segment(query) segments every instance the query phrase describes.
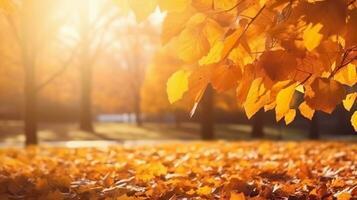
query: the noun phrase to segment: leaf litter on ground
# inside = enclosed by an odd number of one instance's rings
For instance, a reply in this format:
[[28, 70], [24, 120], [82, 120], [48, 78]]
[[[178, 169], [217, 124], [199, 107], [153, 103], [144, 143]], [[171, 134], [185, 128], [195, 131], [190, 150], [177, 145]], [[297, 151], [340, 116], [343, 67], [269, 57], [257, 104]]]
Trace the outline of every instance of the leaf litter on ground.
[[280, 142], [254, 141], [252, 142], [211, 142], [173, 143], [149, 145], [119, 145], [106, 148], [77, 148], [45, 147], [9, 148], [0, 150], [0, 200], [11, 199], [102, 199], [109, 200], [156, 199], [160, 200], [189, 199], [255, 200], [268, 199], [331, 199], [344, 200], [357, 199], [357, 144], [332, 142]]

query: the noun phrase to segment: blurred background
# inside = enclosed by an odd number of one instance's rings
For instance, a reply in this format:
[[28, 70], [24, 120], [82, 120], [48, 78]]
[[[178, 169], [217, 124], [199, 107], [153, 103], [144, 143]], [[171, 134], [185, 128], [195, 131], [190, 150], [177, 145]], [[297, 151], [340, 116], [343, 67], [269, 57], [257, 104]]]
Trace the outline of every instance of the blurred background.
[[193, 106], [190, 100], [186, 99], [173, 105], [169, 104], [166, 93], [166, 82], [169, 77], [181, 64], [170, 47], [160, 48], [161, 42], [160, 35], [165, 15], [157, 9], [148, 20], [138, 23], [132, 13], [118, 2], [111, 0], [38, 0], [18, 1], [14, 0], [11, 4], [0, 0], [3, 8], [0, 12], [0, 139], [1, 145], [34, 144], [41, 142], [83, 140], [110, 140], [114, 141], [139, 140], [167, 140], [180, 139], [184, 140], [215, 139], [237, 140], [255, 138], [281, 140], [326, 139], [357, 140], [357, 136], [349, 123], [350, 115], [340, 107], [331, 115], [317, 113], [311, 122], [300, 116], [288, 127], [283, 122], [277, 123], [273, 112], [259, 112], [252, 120], [248, 120], [240, 106], [236, 105], [235, 91], [217, 94], [209, 87], [193, 118], [189, 114]]

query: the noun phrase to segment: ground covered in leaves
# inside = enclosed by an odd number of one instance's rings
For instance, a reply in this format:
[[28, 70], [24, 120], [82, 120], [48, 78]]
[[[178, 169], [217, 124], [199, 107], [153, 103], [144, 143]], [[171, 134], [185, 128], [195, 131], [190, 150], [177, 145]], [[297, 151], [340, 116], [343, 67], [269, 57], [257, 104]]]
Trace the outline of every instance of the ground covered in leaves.
[[141, 146], [115, 146], [101, 149], [95, 148], [59, 148], [33, 147], [25, 149], [0, 149], [0, 199], [115, 199], [119, 200], [132, 199], [155, 199], [170, 200], [179, 199], [228, 199], [232, 200], [253, 199], [336, 199], [340, 200], [357, 199], [357, 145], [348, 143], [310, 142], [239, 142], [235, 143], [214, 142], [210, 143], [175, 143]]

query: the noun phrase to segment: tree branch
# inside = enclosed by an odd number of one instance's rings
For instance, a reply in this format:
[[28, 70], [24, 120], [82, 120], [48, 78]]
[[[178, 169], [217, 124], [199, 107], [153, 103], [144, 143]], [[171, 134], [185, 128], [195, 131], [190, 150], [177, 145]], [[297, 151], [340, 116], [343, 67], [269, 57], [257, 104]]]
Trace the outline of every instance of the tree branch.
[[[265, 9], [266, 5], [264, 5], [251, 20], [244, 29], [242, 33], [237, 40], [234, 45], [233, 44], [230, 50], [238, 45], [240, 41], [248, 30], [253, 23], [262, 12]], [[227, 54], [222, 60], [226, 59], [229, 54]]]
[[75, 57], [76, 54], [79, 48], [78, 47], [80, 46], [77, 46], [73, 51], [69, 58], [66, 61], [62, 62], [60, 69], [45, 81], [36, 88], [36, 92], [39, 92], [45, 87], [61, 75], [65, 72], [68, 67]]

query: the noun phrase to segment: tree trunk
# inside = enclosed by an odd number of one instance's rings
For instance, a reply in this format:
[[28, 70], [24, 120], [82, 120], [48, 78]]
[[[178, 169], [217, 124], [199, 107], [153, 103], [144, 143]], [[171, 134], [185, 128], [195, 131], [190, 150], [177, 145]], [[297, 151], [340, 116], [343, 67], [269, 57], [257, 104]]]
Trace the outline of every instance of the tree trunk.
[[92, 78], [93, 74], [92, 70], [92, 66], [90, 62], [90, 58], [89, 51], [90, 51], [89, 36], [90, 25], [89, 18], [89, 5], [87, 1], [84, 1], [82, 7], [80, 15], [80, 20], [81, 27], [80, 31], [81, 37], [80, 62], [81, 94], [80, 104], [79, 125], [80, 129], [84, 131], [93, 132], [92, 111]]
[[21, 47], [22, 59], [22, 64], [24, 68], [25, 77], [24, 78], [24, 121], [25, 143], [27, 145], [33, 145], [38, 144], [37, 127], [37, 105], [36, 66], [36, 57], [37, 53], [36, 44], [38, 35], [37, 29], [34, 29], [35, 24], [33, 14], [31, 11], [32, 10], [33, 2], [24, 1], [24, 5], [25, 11], [21, 16], [21, 30], [22, 40], [18, 41]]
[[214, 97], [214, 93], [213, 88], [209, 85], [206, 90], [204, 95], [201, 101], [201, 110], [200, 114], [201, 130], [201, 136], [203, 140], [213, 140], [214, 138], [214, 122], [213, 109]]
[[139, 94], [136, 94], [135, 98], [134, 102], [135, 100], [135, 106], [134, 104], [135, 108], [134, 107], [135, 111], [135, 121], [137, 126], [140, 127], [141, 127], [143, 123], [142, 124], [142, 119], [141, 104], [140, 106], [141, 100], [140, 91], [139, 89]]
[[81, 43], [80, 60], [81, 64], [80, 69], [81, 87], [80, 120], [80, 129], [84, 131], [93, 132], [92, 115], [92, 66], [90, 62], [89, 55], [90, 48], [89, 39], [89, 31], [90, 27], [89, 16], [89, 6], [87, 1], [83, 5], [83, 9], [81, 9]]
[[264, 134], [265, 135], [263, 130], [264, 124], [264, 113], [261, 109], [260, 111], [256, 113], [252, 120], [253, 120], [252, 129], [252, 138], [264, 138]]
[[80, 129], [84, 131], [93, 132], [94, 128], [93, 129], [92, 116], [92, 107], [91, 109], [92, 103], [92, 69], [90, 65], [85, 65], [85, 64], [81, 66], [81, 87], [82, 85], [81, 92], [81, 96], [80, 123]]
[[29, 56], [25, 56], [27, 57], [24, 62], [25, 70], [25, 86], [24, 90], [25, 96], [25, 107], [24, 114], [25, 120], [24, 118], [25, 132], [25, 140], [26, 145], [33, 145], [38, 144], [37, 127], [37, 102], [36, 89], [35, 66], [33, 60], [34, 59]]
[[319, 123], [318, 116], [315, 114], [312, 119], [310, 123], [309, 138], [309, 139], [316, 140], [320, 138], [319, 131]]

